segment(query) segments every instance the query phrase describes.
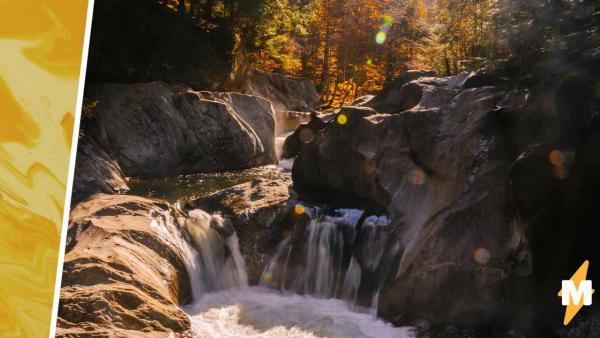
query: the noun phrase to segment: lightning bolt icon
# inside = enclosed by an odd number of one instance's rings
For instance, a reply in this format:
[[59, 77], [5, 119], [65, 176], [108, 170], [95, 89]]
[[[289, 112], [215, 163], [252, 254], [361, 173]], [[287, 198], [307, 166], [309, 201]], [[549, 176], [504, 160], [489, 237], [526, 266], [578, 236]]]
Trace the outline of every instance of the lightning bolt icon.
[[[580, 300], [577, 304], [570, 302], [566, 307], [565, 315], [563, 323], [566, 326], [582, 308], [584, 304], [584, 302]], [[573, 275], [570, 279], [574, 284], [575, 288], [579, 288], [580, 282], [586, 279], [589, 263], [590, 262], [586, 260], [578, 269]], [[563, 293], [562, 288], [558, 293], [558, 297], [562, 297]], [[595, 290], [591, 289], [593, 295]]]

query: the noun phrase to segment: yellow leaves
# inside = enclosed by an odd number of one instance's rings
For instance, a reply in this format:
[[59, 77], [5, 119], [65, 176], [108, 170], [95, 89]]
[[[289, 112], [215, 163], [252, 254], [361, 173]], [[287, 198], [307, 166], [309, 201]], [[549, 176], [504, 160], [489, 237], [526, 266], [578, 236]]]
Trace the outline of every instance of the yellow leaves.
[[416, 6], [416, 11], [419, 18], [423, 20], [427, 20], [428, 18], [428, 11], [427, 6], [423, 0], [418, 0]]

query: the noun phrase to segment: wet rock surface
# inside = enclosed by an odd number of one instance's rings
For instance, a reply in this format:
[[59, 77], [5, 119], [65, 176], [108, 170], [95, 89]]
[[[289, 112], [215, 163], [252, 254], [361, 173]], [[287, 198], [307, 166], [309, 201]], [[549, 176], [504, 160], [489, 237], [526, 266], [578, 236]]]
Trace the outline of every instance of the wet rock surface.
[[245, 261], [250, 285], [257, 284], [265, 264], [265, 252], [274, 247], [281, 238], [277, 226], [291, 210], [296, 196], [291, 187], [292, 183], [289, 173], [280, 172], [278, 176], [273, 175], [267, 179], [258, 179], [223, 190], [202, 198], [190, 201], [185, 206], [186, 210], [198, 208], [210, 212], [220, 213], [231, 221], [238, 235], [240, 242], [240, 249]]
[[191, 301], [190, 281], [184, 266], [179, 225], [168, 220], [173, 210], [165, 203], [134, 196], [97, 194], [72, 209], [68, 235], [58, 316], [57, 335], [68, 337], [107, 336], [129, 337], [134, 336], [165, 336], [172, 332], [187, 335], [191, 334], [189, 319], [179, 306]]

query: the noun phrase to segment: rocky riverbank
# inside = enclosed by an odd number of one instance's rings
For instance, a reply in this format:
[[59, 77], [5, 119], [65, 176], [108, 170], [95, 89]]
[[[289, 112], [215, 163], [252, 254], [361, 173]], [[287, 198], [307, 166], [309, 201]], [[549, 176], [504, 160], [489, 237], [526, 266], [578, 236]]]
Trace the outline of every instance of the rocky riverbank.
[[[81, 332], [82, 326], [99, 332], [135, 330], [142, 332], [189, 332], [190, 326], [179, 307], [189, 301], [190, 284], [175, 238], [190, 241], [182, 227], [193, 210], [204, 210], [223, 220], [216, 231], [230, 237], [234, 231], [250, 282], [302, 294], [334, 296], [371, 310], [398, 326], [426, 322], [436, 327], [462, 326], [483, 334], [498, 332], [516, 335], [573, 334], [559, 328], [561, 309], [554, 290], [563, 273], [594, 256], [589, 240], [583, 237], [595, 220], [593, 192], [598, 185], [598, 129], [593, 96], [584, 90], [586, 79], [544, 79], [532, 85], [481, 74], [463, 74], [444, 79], [427, 72], [413, 71], [400, 76], [376, 96], [365, 97], [327, 117], [315, 114], [285, 141], [283, 155], [294, 158], [292, 180], [286, 171], [265, 179], [257, 179], [178, 205], [138, 197], [92, 193], [99, 192], [117, 193], [127, 190], [127, 176], [159, 177], [169, 174], [236, 169], [275, 162], [274, 135], [278, 124], [272, 104], [263, 98], [233, 93], [200, 92], [158, 82], [132, 85], [104, 85], [90, 89], [91, 106], [80, 141], [75, 186], [82, 202], [72, 211], [68, 250], [59, 323], [64, 334]], [[109, 289], [129, 282], [134, 298], [120, 299]], [[229, 247], [217, 250], [227, 259], [236, 257]], [[588, 313], [585, 327], [593, 332], [594, 313]], [[82, 316], [83, 308], [101, 316]], [[130, 319], [107, 323], [110, 316]], [[148, 262], [132, 260], [148, 256]]]

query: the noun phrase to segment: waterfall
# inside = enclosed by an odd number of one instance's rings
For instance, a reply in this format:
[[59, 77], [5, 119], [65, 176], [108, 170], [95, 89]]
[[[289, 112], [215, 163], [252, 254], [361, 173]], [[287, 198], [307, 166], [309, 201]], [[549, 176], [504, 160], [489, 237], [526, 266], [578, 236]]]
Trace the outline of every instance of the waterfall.
[[279, 135], [275, 137], [275, 146], [276, 154], [278, 159], [279, 167], [280, 167], [286, 170], [291, 170], [293, 166], [294, 160], [293, 158], [289, 159], [286, 159], [282, 158], [283, 151], [283, 147], [286, 139], [295, 132], [292, 131], [290, 132], [284, 133]]
[[360, 285], [361, 275], [361, 268], [357, 261], [355, 257], [352, 257], [350, 263], [349, 267], [345, 275], [343, 287], [342, 297], [352, 302], [356, 304], [357, 298], [358, 289]]
[[[345, 267], [348, 246], [355, 241], [354, 230], [363, 212], [353, 209], [336, 211], [336, 215], [318, 216], [319, 211], [314, 209], [314, 218], [306, 229], [307, 242], [294, 243], [289, 237], [280, 242], [275, 254], [265, 269], [261, 282], [262, 286], [271, 286], [273, 279], [267, 278], [268, 273], [275, 273], [283, 289], [286, 283], [299, 289], [299, 293], [309, 293], [318, 297], [271, 291], [267, 288], [249, 287], [243, 258], [240, 253], [238, 238], [231, 224], [219, 215], [212, 215], [200, 210], [191, 210], [186, 217], [174, 219], [169, 212], [161, 211], [159, 217], [153, 217], [150, 225], [155, 228], [181, 250], [190, 279], [195, 302], [184, 308], [188, 314], [195, 334], [202, 337], [263, 337], [267, 338], [286, 337], [312, 338], [326, 336], [333, 337], [414, 338], [414, 330], [409, 327], [396, 327], [370, 315], [367, 311], [357, 312], [355, 307], [342, 300], [335, 299], [338, 293], [346, 295], [344, 299], [355, 299], [359, 289], [362, 269], [357, 258], [351, 257], [349, 267]], [[302, 247], [307, 251], [301, 255], [302, 269], [295, 268], [296, 250]], [[373, 308], [370, 313], [377, 313]]]
[[196, 261], [199, 265], [187, 273], [194, 274], [199, 278], [202, 293], [233, 288], [242, 288], [247, 286], [247, 278], [244, 262], [239, 250], [237, 235], [230, 224], [218, 215], [211, 215], [199, 209], [189, 211], [189, 217], [185, 222], [186, 229], [191, 239], [193, 247], [197, 253]]
[[[238, 238], [230, 223], [218, 215], [211, 215], [201, 210], [190, 210], [188, 218], [180, 217], [176, 221], [169, 212], [160, 210], [154, 211], [150, 221], [150, 226], [175, 246], [181, 250], [184, 263], [189, 276], [193, 296], [196, 301], [207, 292], [235, 288], [241, 289], [247, 287], [248, 281], [244, 261], [239, 249]], [[177, 228], [180, 223], [182, 228]]]
[[388, 217], [384, 215], [363, 217], [363, 211], [356, 209], [337, 209], [332, 212], [316, 207], [307, 207], [304, 212], [312, 218], [303, 233], [304, 238], [287, 238], [280, 242], [262, 274], [260, 285], [301, 294], [307, 294], [322, 298], [342, 298], [352, 304], [359, 304], [359, 291], [364, 299], [361, 303], [364, 307], [377, 306], [378, 291], [383, 283], [380, 270], [388, 238], [392, 228]]
[[305, 275], [303, 289], [303, 293], [312, 294], [324, 298], [329, 298], [335, 296], [336, 281], [340, 271], [344, 241], [341, 233], [337, 231], [335, 223], [317, 221], [314, 219], [311, 223], [306, 262]]
[[150, 227], [157, 231], [158, 233], [175, 247], [181, 250], [183, 262], [190, 278], [190, 284], [192, 295], [195, 299], [199, 298], [203, 292], [202, 282], [198, 273], [191, 273], [197, 270], [198, 262], [198, 255], [196, 251], [185, 238], [184, 235], [183, 229], [179, 227], [179, 224], [185, 224], [185, 220], [182, 218], [177, 220], [172, 216], [170, 212], [160, 209], [156, 209], [151, 214], [150, 223]]

